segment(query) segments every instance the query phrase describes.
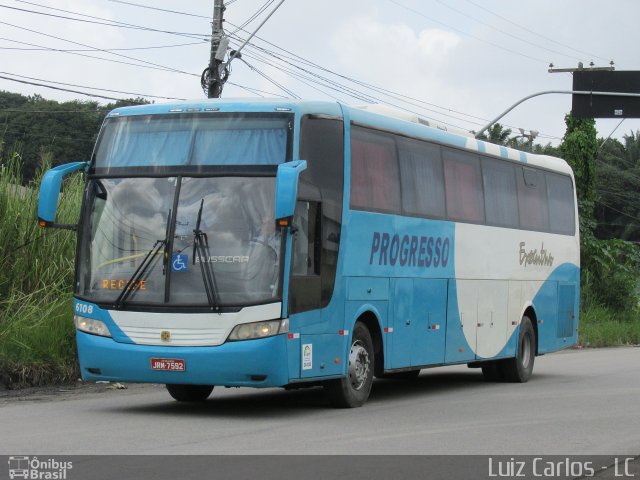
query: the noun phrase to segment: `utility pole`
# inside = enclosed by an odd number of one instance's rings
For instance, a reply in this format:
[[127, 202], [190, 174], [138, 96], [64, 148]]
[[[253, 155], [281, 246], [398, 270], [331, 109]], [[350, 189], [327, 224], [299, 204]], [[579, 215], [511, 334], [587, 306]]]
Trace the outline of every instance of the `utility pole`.
[[209, 65], [203, 72], [201, 76], [201, 85], [203, 89], [207, 94], [208, 98], [220, 98], [223, 87], [229, 76], [229, 66], [232, 61], [237, 58], [241, 58], [241, 51], [249, 42], [282, 4], [286, 0], [281, 0], [260, 24], [257, 28], [241, 45], [237, 50], [231, 50], [229, 59], [226, 63], [224, 62], [226, 53], [230, 43], [230, 38], [224, 35], [223, 27], [225, 7], [222, 0], [214, 0], [212, 28], [211, 48]]
[[211, 48], [209, 66], [203, 73], [202, 78], [202, 85], [207, 91], [208, 98], [219, 98], [221, 94], [226, 74], [225, 72], [221, 76], [220, 67], [224, 61], [224, 57], [228, 44], [228, 39], [223, 39], [223, 16], [225, 8], [222, 0], [214, 0], [212, 28]]

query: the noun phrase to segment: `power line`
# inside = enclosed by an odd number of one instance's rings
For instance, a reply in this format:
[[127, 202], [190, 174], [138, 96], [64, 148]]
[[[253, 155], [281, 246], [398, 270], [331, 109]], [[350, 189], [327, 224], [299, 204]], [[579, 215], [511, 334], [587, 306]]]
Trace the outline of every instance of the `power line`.
[[251, 93], [258, 94], [259, 96], [263, 96], [260, 94], [264, 94], [275, 97], [287, 98], [287, 97], [277, 93], [271, 92], [266, 91], [242, 85], [228, 81], [227, 84], [232, 85], [250, 92]]
[[[120, 2], [120, 1], [116, 3], [124, 3], [128, 5], [155, 10], [166, 11], [167, 13], [178, 14], [182, 14], [192, 16], [196, 16], [198, 15], [191, 14], [184, 12], [182, 12], [175, 10], [159, 9], [159, 8], [132, 2]], [[445, 110], [451, 111], [453, 110], [446, 108], [448, 107], [443, 107], [433, 104], [431, 105], [437, 108]], [[456, 113], [472, 118], [475, 116], [462, 112], [458, 112], [452, 111]], [[271, 2], [268, 1], [267, 3], [263, 5], [259, 11], [263, 11]], [[228, 23], [236, 28], [235, 32], [243, 28], [241, 27], [243, 26], [237, 27], [239, 26], [235, 26], [229, 22], [226, 23]], [[19, 0], [25, 3], [39, 5], [32, 2], [27, 2], [23, 0]], [[314, 65], [313, 62], [309, 62], [304, 59], [301, 58], [303, 57], [297, 57], [305, 61]], [[349, 80], [355, 82], [356, 84], [359, 82], [354, 79], [349, 79]], [[305, 83], [302, 79], [298, 78], [298, 81]], [[361, 86], [365, 86], [367, 85], [362, 82], [361, 81]], [[556, 138], [554, 137], [544, 135], [545, 137], [552, 138]], [[250, 18], [250, 20], [254, 18], [257, 15], [253, 14], [255, 15]], [[421, 100], [417, 100], [421, 103], [425, 103], [425, 102]], [[316, 68], [323, 68], [321, 67], [316, 65]], [[200, 16], [203, 18], [207, 18], [208, 20], [208, 17]], [[78, 14], [75, 12], [70, 12], [71, 13]], [[395, 95], [401, 96], [401, 94], [397, 94]], [[285, 52], [287, 50], [281, 49]], [[441, 115], [443, 113], [437, 112]], [[334, 72], [331, 73], [338, 75]], [[64, 11], [68, 13], [70, 11]], [[262, 39], [260, 40], [264, 41], [266, 40]], [[277, 47], [275, 48], [281, 48], [279, 47], [275, 46]], [[347, 78], [349, 77], [345, 77], [343, 78]], [[400, 101], [404, 101], [406, 100], [402, 100]], [[326, 92], [322, 92], [325, 93], [326, 95]], [[405, 98], [407, 98], [406, 95]], [[59, 10], [61, 9], [56, 9]], [[246, 21], [245, 24], [247, 23]], [[147, 27], [142, 27], [145, 28]], [[151, 29], [154, 30], [156, 29]], [[266, 42], [269, 43], [271, 42]], [[311, 87], [314, 88], [316, 87]], [[425, 107], [420, 107], [423, 108]]]
[[45, 46], [4, 38], [0, 37], [0, 39], [8, 41], [25, 45], [34, 46], [41, 48], [48, 51], [52, 51], [89, 58], [114, 63], [156, 70], [165, 71], [172, 71], [166, 69], [143, 65], [133, 63], [119, 60], [105, 58], [76, 52], [72, 52]]
[[555, 50], [547, 48], [541, 45], [528, 40], [500, 29], [492, 25], [462, 11], [454, 7], [447, 4], [441, 0], [435, 0], [440, 4], [449, 9], [461, 15], [485, 26], [502, 34], [532, 46], [538, 48], [545, 50], [552, 53], [555, 53], [564, 57], [579, 61], [580, 59], [573, 56], [567, 55], [565, 53]]
[[[439, 105], [396, 92], [364, 82], [336, 72], [315, 63], [267, 40], [256, 35], [255, 38], [285, 53], [279, 55], [265, 48], [251, 43], [250, 46], [291, 65], [297, 68], [301, 68], [292, 62], [298, 62], [343, 79], [370, 90], [390, 96], [402, 102], [443, 115], [456, 118], [448, 113], [444, 113], [424, 107], [424, 105], [471, 118], [480, 120], [486, 123], [487, 119]], [[361, 92], [359, 95], [349, 95], [355, 98], [371, 103], [372, 102], [389, 103], [386, 100], [362, 98]], [[557, 139], [558, 137], [547, 135], [541, 133], [539, 137], [552, 138]], [[226, 22], [236, 28], [238, 28], [230, 22]], [[478, 124], [477, 123], [466, 120], [462, 121]], [[358, 91], [350, 89], [353, 93]], [[512, 129], [518, 127], [510, 126]]]
[[42, 32], [6, 22], [0, 21], [0, 24], [6, 25], [50, 38], [89, 48], [112, 55], [139, 62], [145, 65], [154, 67], [169, 71], [190, 75], [195, 75], [184, 71], [161, 65], [114, 52], [110, 52], [100, 48], [85, 44]]
[[[369, 103], [384, 103], [408, 112], [414, 114], [425, 117], [423, 113], [413, 111], [402, 106], [374, 96], [368, 95], [344, 85], [300, 67], [290, 62], [284, 62], [312, 76], [311, 78], [292, 71], [284, 67], [272, 63], [259, 57], [252, 57], [292, 76], [300, 81], [304, 78], [310, 81], [360, 100]], [[446, 122], [440, 119], [426, 116], [426, 117], [439, 123], [464, 130], [464, 127]], [[439, 112], [435, 112], [455, 119], [480, 125], [479, 123], [470, 121]], [[403, 102], [411, 105], [411, 102], [400, 99]], [[271, 53], [271, 55], [280, 60], [277, 56]], [[424, 108], [419, 105], [412, 104], [417, 107]], [[244, 55], [251, 57], [250, 55]]]
[[1, 40], [9, 41], [15, 43], [31, 46], [38, 47], [44, 50], [70, 54], [87, 58], [95, 59], [103, 61], [126, 65], [163, 71], [167, 71], [166, 69], [162, 69], [154, 67], [127, 62], [118, 60], [99, 57], [91, 55], [74, 52], [62, 49], [58, 49], [51, 47], [44, 46], [21, 41], [0, 37]]
[[[266, 49], [250, 43], [249, 46], [299, 70], [310, 75], [327, 82], [332, 89], [339, 91], [359, 100], [370, 103], [383, 101], [378, 98], [369, 96], [359, 91], [319, 75], [295, 64], [294, 61], [299, 61], [304, 64], [325, 72], [371, 90], [388, 95], [407, 103], [405, 99], [410, 99], [425, 105], [431, 105], [446, 110], [446, 107], [442, 107], [419, 100], [366, 83], [338, 73], [316, 64], [294, 54], [263, 39], [260, 40], [288, 53], [295, 58], [293, 60], [285, 58]], [[279, 69], [283, 69], [280, 65], [276, 66], [262, 59], [266, 63], [271, 65]], [[296, 77], [296, 75], [291, 73], [291, 70], [283, 70], [287, 73]]]
[[[169, 48], [198, 45], [202, 45], [203, 42], [199, 41], [197, 42], [192, 42], [177, 44], [156, 46], [138, 47], [109, 48], [103, 50], [107, 52], [120, 51], [148, 50]], [[49, 49], [45, 48], [29, 48], [7, 47], [0, 47], [0, 50], [8, 50], [31, 51], [45, 51]], [[65, 52], [82, 52], [95, 51], [95, 49], [59, 49], [56, 51]], [[13, 41], [9, 39], [4, 39], [2, 40]]]
[[198, 33], [180, 32], [164, 30], [118, 21], [81, 13], [52, 7], [34, 2], [30, 2], [25, 0], [15, 0], [15, 1], [59, 12], [68, 13], [82, 17], [93, 19], [94, 21], [85, 20], [80, 18], [76, 18], [50, 14], [43, 12], [25, 9], [18, 9], [15, 7], [11, 7], [4, 5], [0, 5], [0, 7], [8, 8], [16, 10], [21, 10], [30, 13], [75, 21], [114, 27], [161, 33], [201, 40], [208, 42], [211, 35], [202, 34]]
[[[283, 71], [295, 79], [313, 89], [321, 93], [338, 101], [344, 101], [326, 91], [321, 89], [316, 86], [312, 85], [312, 80], [308, 81], [304, 80], [302, 76], [289, 71], [285, 71], [275, 65], [260, 58], [247, 53], [244, 57], [253, 58], [274, 68], [276, 68], [280, 71]], [[319, 81], [314, 83], [319, 84]]]
[[502, 45], [492, 42], [462, 30], [454, 26], [428, 16], [422, 12], [407, 6], [395, 0], [386, 0], [391, 3], [402, 8], [422, 17], [432, 22], [440, 25], [474, 39], [505, 51], [509, 53], [542, 63], [548, 64], [549, 61], [535, 57], [507, 48]]
[[247, 26], [253, 21], [261, 14], [270, 6], [274, 3], [275, 0], [267, 0], [259, 9], [242, 24], [238, 27], [236, 29], [232, 34], [234, 34], [238, 31], [243, 29]]
[[270, 77], [257, 68], [247, 62], [243, 59], [241, 59], [250, 69], [258, 74], [274, 85], [281, 89], [285, 93], [293, 98], [299, 99], [300, 97], [293, 92], [282, 85]]
[[119, 101], [124, 99], [95, 94], [80, 91], [57, 87], [40, 83], [38, 83], [22, 80], [12, 78], [0, 75], [0, 78], [3, 79], [20, 83], [26, 84], [48, 88], [60, 91], [75, 93], [92, 97]]
[[[260, 56], [256, 56], [255, 58], [292, 76], [300, 81], [304, 78], [310, 81], [331, 89], [348, 95], [359, 100], [369, 103], [386, 103], [392, 105], [388, 100], [366, 94], [362, 92], [317, 74], [283, 59], [272, 53], [267, 53], [272, 57], [299, 70], [304, 73], [297, 73], [279, 65], [276, 65]], [[478, 125], [482, 125], [480, 123], [471, 121], [449, 114], [433, 110], [417, 103], [405, 100], [396, 95], [391, 92], [387, 92], [388, 96], [407, 104], [448, 117], [458, 120]], [[370, 88], [378, 93], [382, 93], [378, 89]], [[431, 120], [441, 121], [434, 118]], [[395, 106], [399, 108], [403, 107]]]
[[[286, 52], [286, 55], [280, 55], [263, 47], [253, 44], [249, 44], [250, 48], [256, 49], [307, 74], [317, 78], [313, 79], [294, 72], [280, 65], [276, 65], [260, 56], [254, 58], [292, 76], [303, 83], [308, 84], [300, 78], [305, 78], [318, 84], [368, 103], [384, 103], [414, 114], [425, 117], [424, 113], [419, 113], [389, 101], [388, 97], [413, 106], [468, 123], [478, 125], [478, 123], [471, 120], [459, 118], [459, 117], [423, 106], [428, 105], [449, 112], [457, 113], [466, 117], [475, 118], [485, 121], [482, 117], [478, 117], [462, 112], [458, 112], [447, 107], [444, 107], [366, 83], [333, 71], [314, 63], [264, 39], [256, 36], [261, 41], [271, 45], [277, 49]], [[293, 62], [299, 62], [348, 81], [365, 88], [386, 96], [384, 99], [369, 95], [328, 78], [301, 67]], [[466, 130], [466, 128], [433, 117], [425, 116], [439, 123]], [[559, 139], [557, 137], [540, 133], [540, 138], [548, 138]]]
[[0, 71], [0, 74], [9, 75], [21, 78], [35, 81], [46, 82], [53, 84], [82, 88], [115, 93], [120, 93], [128, 95], [134, 95], [140, 97], [156, 98], [160, 99], [175, 100], [186, 100], [183, 98], [161, 96], [132, 92], [101, 88], [97, 87], [74, 84], [41, 79], [12, 73], [8, 72], [4, 72]]
[[465, 0], [469, 3], [475, 6], [483, 11], [495, 16], [529, 33], [558, 45], [569, 49], [575, 52], [579, 53], [598, 59], [605, 61], [609, 61], [609, 60], [594, 54], [579, 50], [572, 47], [563, 43], [557, 41], [551, 38], [538, 33], [507, 18], [497, 13], [490, 10], [484, 5], [480, 5], [472, 0]]
[[172, 10], [155, 7], [138, 4], [133, 2], [129, 2], [120, 0], [108, 0], [111, 2], [123, 4], [131, 6], [147, 8], [148, 9], [165, 12], [175, 14], [193, 17], [199, 18], [203, 18], [209, 20], [209, 17], [201, 15]]
[[[335, 89], [323, 82], [334, 83], [326, 77], [319, 77], [315, 79], [299, 75], [295, 76], [290, 70], [286, 73], [293, 76], [297, 80], [331, 97], [336, 98], [327, 92], [310, 85], [307, 83], [313, 81], [324, 88], [331, 88], [334, 90], [361, 100], [370, 102], [375, 101], [383, 103], [388, 103], [388, 102], [369, 96], [362, 96], [364, 95], [361, 91], [351, 88], [347, 88], [345, 86]], [[314, 65], [314, 67], [338, 76], [365, 88], [373, 89], [379, 93], [386, 92], [385, 95], [395, 95], [396, 99], [402, 102], [406, 102], [422, 109], [427, 102], [417, 99], [413, 99], [408, 96], [370, 85], [337, 73], [320, 66], [301, 57], [294, 54], [298, 60], [310, 65]], [[206, 17], [175, 10], [159, 9], [158, 8], [139, 4], [132, 2], [124, 2], [120, 1], [116, 3], [121, 3], [134, 6], [138, 6], [142, 8], [165, 11], [172, 14], [181, 14], [198, 17], [207, 18]], [[175, 34], [179, 34], [179, 32], [169, 32], [165, 30], [161, 30], [129, 24], [125, 24], [124, 22], [115, 22], [108, 20], [111, 23], [105, 24], [111, 26], [127, 26], [130, 28], [166, 33]], [[430, 104], [435, 108], [455, 113], [471, 118], [480, 118], [464, 112], [457, 112], [447, 107], [440, 106], [435, 104]], [[96, 18], [100, 19], [100, 17], [94, 17], [78, 13], [60, 9], [53, 9], [55, 10], [82, 16], [89, 18]], [[435, 110], [433, 111], [439, 115], [446, 115], [466, 122], [475, 123], [469, 120], [457, 118], [455, 116]], [[27, 4], [39, 6], [43, 8], [51, 8], [51, 7], [40, 5], [34, 2], [29, 2], [22, 0], [16, 0]], [[257, 89], [249, 89], [245, 86], [239, 86], [239, 88], [248, 89], [246, 90], [256, 94]], [[259, 39], [272, 45], [281, 50], [290, 54], [292, 53], [278, 47], [263, 39]], [[109, 61], [113, 61], [114, 60], [103, 58], [89, 56], [92, 58]], [[310, 75], [312, 76], [317, 75], [307, 70], [306, 75]], [[301, 68], [292, 62], [288, 62], [296, 68]], [[549, 138], [557, 138], [547, 135], [540, 135]], [[71, 20], [78, 20], [78, 19], [66, 17]], [[198, 38], [202, 38], [204, 36], [198, 34]], [[161, 70], [170, 67], [160, 67]], [[135, 66], [144, 66], [142, 65], [131, 64]], [[227, 2], [227, 5], [231, 4], [233, 2]], [[268, 2], [264, 5], [268, 6], [270, 3]], [[300, 69], [304, 73], [306, 69]], [[446, 123], [439, 120], [435, 120], [442, 123]], [[41, 14], [44, 12], [33, 12]], [[238, 27], [236, 27], [236, 31], [238, 31]], [[128, 62], [124, 62], [123, 63], [128, 64]], [[228, 23], [233, 26], [229, 21]], [[195, 74], [189, 74], [195, 76]], [[286, 60], [280, 59], [282, 61]], [[459, 127], [455, 125], [451, 125], [454, 126]]]

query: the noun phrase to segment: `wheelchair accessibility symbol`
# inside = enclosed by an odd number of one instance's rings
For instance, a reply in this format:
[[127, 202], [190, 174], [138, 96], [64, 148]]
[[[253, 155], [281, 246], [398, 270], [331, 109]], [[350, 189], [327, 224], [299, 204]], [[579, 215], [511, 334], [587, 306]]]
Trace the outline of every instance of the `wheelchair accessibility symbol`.
[[172, 255], [172, 271], [177, 272], [184, 272], [188, 271], [188, 255], [179, 253]]

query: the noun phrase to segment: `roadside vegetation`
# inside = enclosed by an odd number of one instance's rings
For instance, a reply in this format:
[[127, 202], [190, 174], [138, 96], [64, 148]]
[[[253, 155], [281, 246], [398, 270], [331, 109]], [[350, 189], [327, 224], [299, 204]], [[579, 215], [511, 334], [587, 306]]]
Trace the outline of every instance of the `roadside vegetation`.
[[[97, 104], [74, 102], [71, 106], [41, 99], [0, 92], [0, 110], [25, 110], [15, 117], [7, 116], [0, 126], [0, 387], [14, 388], [75, 381], [78, 377], [72, 317], [72, 298], [76, 237], [73, 231], [52, 229], [44, 230], [37, 225], [37, 205], [38, 189], [42, 173], [53, 165], [90, 158], [86, 140], [97, 133], [104, 111], [98, 112]], [[568, 116], [566, 134], [560, 147], [530, 145], [498, 124], [489, 131], [489, 141], [535, 152], [563, 157], [570, 163], [576, 175], [581, 221], [582, 276], [579, 341], [582, 346], [593, 347], [640, 344], [640, 317], [638, 281], [640, 277], [640, 180], [640, 131], [626, 135], [623, 142], [597, 140], [593, 120], [579, 120]], [[58, 215], [59, 223], [77, 223], [84, 177], [76, 173], [65, 180]], [[52, 123], [40, 122], [44, 110], [51, 109], [53, 114], [72, 107], [71, 115], [88, 115], [82, 124], [60, 120]], [[84, 132], [81, 142], [62, 142], [63, 148], [55, 149], [56, 138], [73, 139], [80, 130]], [[15, 132], [30, 132], [22, 138]]]
[[[71, 321], [73, 273], [75, 254], [75, 233], [67, 230], [45, 230], [37, 225], [37, 189], [41, 173], [50, 166], [48, 155], [44, 155], [34, 181], [23, 185], [21, 171], [22, 163], [19, 155], [13, 154], [3, 166], [0, 178], [0, 384], [11, 387], [73, 381], [78, 377], [75, 356], [74, 329]], [[64, 186], [58, 220], [65, 223], [77, 223], [83, 180], [77, 175], [70, 178]]]

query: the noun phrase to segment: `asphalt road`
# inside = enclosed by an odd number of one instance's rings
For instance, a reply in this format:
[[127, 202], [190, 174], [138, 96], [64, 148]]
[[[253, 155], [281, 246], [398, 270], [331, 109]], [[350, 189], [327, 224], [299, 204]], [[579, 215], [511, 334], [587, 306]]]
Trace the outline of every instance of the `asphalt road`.
[[289, 392], [279, 389], [258, 390], [216, 388], [207, 403], [197, 405], [181, 404], [172, 400], [161, 385], [131, 385], [126, 390], [84, 388], [15, 396], [5, 392], [0, 395], [0, 453], [5, 455], [128, 454], [417, 454], [540, 455], [640, 455], [640, 348], [617, 348], [562, 352], [537, 358], [532, 379], [526, 384], [495, 384], [483, 382], [480, 370], [458, 366], [424, 370], [418, 379], [409, 381], [377, 380], [369, 401], [362, 409], [338, 410], [327, 407], [319, 388]]

